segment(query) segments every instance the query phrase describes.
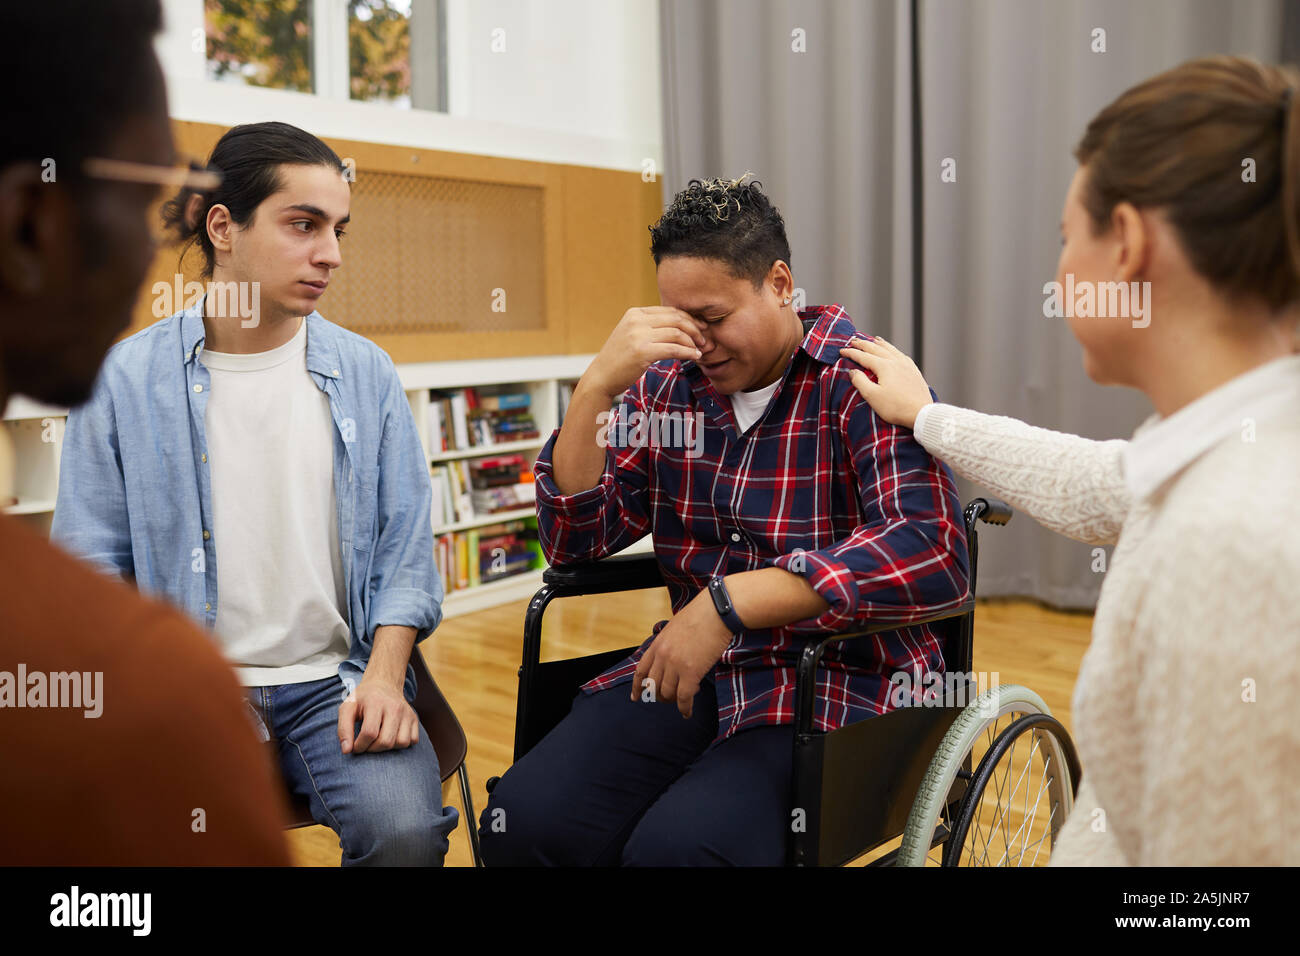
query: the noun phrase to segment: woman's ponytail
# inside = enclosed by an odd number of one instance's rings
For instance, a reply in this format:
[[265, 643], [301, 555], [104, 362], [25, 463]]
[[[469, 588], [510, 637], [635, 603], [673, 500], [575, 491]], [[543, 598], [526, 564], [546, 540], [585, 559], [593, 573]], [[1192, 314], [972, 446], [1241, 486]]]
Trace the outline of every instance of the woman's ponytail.
[[1091, 120], [1074, 154], [1087, 171], [1082, 197], [1096, 235], [1107, 231], [1114, 206], [1121, 202], [1165, 211], [1193, 268], [1228, 298], [1258, 298], [1275, 312], [1300, 303], [1300, 101], [1300, 71], [1293, 65], [1266, 65], [1249, 58], [1219, 55], [1190, 60], [1128, 89]]

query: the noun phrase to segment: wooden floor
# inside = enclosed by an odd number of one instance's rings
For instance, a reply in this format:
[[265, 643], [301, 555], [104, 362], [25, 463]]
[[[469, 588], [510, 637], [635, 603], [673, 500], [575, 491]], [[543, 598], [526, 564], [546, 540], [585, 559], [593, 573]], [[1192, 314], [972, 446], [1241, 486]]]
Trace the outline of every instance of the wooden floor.
[[[469, 740], [467, 765], [477, 813], [486, 803], [485, 779], [503, 773], [511, 763], [517, 680], [526, 600], [446, 620], [422, 646], [431, 671], [458, 716]], [[1070, 700], [1075, 677], [1088, 642], [1092, 620], [1089, 614], [1055, 612], [1028, 601], [981, 601], [976, 610], [974, 666], [977, 671], [997, 672], [1000, 684], [1022, 683], [1037, 692], [1067, 728], [1072, 730]], [[640, 643], [657, 620], [671, 616], [665, 590], [555, 601], [544, 618], [543, 659], [560, 659]], [[325, 827], [310, 827], [289, 832], [295, 863], [306, 866], [337, 866], [341, 851], [335, 834]], [[471, 866], [466, 829], [468, 825], [453, 776], [444, 790], [444, 804], [456, 806], [463, 816], [452, 836], [446, 866]], [[888, 845], [863, 860], [893, 848]]]

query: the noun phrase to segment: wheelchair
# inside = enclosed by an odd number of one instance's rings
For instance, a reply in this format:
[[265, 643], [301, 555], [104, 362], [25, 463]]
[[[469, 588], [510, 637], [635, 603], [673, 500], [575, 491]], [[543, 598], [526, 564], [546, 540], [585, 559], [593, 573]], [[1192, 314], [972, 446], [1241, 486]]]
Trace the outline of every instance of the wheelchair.
[[[945, 668], [942, 691], [900, 693], [894, 709], [829, 732], [815, 731], [813, 720], [817, 667], [827, 645], [898, 629], [898, 623], [883, 623], [863, 630], [812, 638], [804, 647], [797, 668], [790, 831], [787, 835], [787, 866], [842, 866], [901, 837], [899, 847], [869, 862], [868, 866], [1021, 866], [1045, 863], [1072, 806], [1080, 777], [1079, 761], [1068, 733], [1037, 694], [1021, 685], [997, 685], [980, 694], [972, 671], [974, 600], [978, 552], [977, 522], [1004, 526], [1014, 514], [1008, 505], [994, 498], [975, 498], [964, 509], [970, 576], [970, 592], [959, 607], [906, 624], [935, 623], [942, 639]], [[542, 615], [552, 599], [662, 587], [664, 583], [655, 556], [637, 554], [548, 569], [526, 612], [514, 745], [516, 763], [566, 716], [581, 685], [633, 653], [638, 645], [567, 660], [540, 662]], [[489, 794], [500, 777], [487, 780]]]

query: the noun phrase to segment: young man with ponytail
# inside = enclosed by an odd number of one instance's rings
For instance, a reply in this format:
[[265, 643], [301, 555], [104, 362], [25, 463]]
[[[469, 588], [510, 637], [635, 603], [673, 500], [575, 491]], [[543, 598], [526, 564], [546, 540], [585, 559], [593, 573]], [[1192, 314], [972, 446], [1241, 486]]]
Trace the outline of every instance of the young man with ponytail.
[[246, 688], [250, 711], [275, 745], [287, 785], [308, 800], [315, 820], [339, 833], [343, 865], [441, 865], [458, 811], [442, 805], [437, 757], [413, 710], [412, 648], [440, 623], [442, 590], [433, 560], [427, 463], [394, 364], [376, 345], [325, 320], [315, 309], [341, 259], [341, 240], [349, 219], [350, 189], [340, 157], [315, 136], [282, 122], [237, 126], [221, 136], [206, 167], [223, 179], [214, 191], [183, 191], [164, 207], [165, 223], [202, 253], [210, 294], [113, 347], [90, 401], [69, 418], [53, 536], [71, 550], [184, 609], [211, 631]]

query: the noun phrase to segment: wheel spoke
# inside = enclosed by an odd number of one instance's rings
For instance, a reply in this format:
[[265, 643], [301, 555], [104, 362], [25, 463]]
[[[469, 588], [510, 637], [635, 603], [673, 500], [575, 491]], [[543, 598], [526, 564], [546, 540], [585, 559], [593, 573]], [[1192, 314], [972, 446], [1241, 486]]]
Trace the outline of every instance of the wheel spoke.
[[[1033, 757], [1037, 749], [1038, 738], [1036, 731], [1033, 734], [1033, 742], [1028, 760], [1027, 766], [1032, 766], [1033, 762]], [[1025, 792], [1025, 801], [1022, 810], [1022, 822], [1021, 831], [1024, 831], [1024, 821], [1028, 812], [1028, 795], [1030, 787], [1026, 787]], [[1019, 859], [1016, 864], [1019, 865]]]
[[[1032, 812], [1029, 816], [1026, 825], [1021, 829], [1027, 829], [1026, 839], [1033, 837], [1033, 824], [1036, 819], [1037, 810], [1041, 803], [1043, 793], [1047, 790], [1051, 779], [1048, 773], [1050, 762], [1050, 756], [1044, 756], [1044, 770], [1043, 783], [1036, 798]], [[1022, 865], [1025, 852], [1027, 852], [1027, 844], [1022, 850], [1016, 866]], [[1050, 804], [1050, 794], [1048, 800]]]
[[[1029, 830], [1028, 836], [1032, 836], [1032, 822], [1036, 815], [1037, 809], [1041, 801], [1042, 795], [1046, 788], [1047, 783], [1046, 777], [1036, 796], [1033, 814], [1025, 813], [1021, 826], [1015, 835], [1015, 839], [1019, 839], [1028, 826]], [[1017, 859], [1017, 867], [1023, 859], [1024, 851], [1023, 848], [1020, 855]], [[1026, 809], [1028, 806], [1027, 794], [1030, 788], [1026, 787]]]
[[[1068, 785], [1068, 769], [1056, 759], [1060, 755], [1054, 732], [1030, 724], [1012, 740], [1003, 742], [1005, 748], [994, 765], [989, 768], [980, 792], [977, 796], [969, 788], [962, 802], [963, 815], [968, 817], [962, 846], [952, 848], [958, 854], [957, 865], [988, 866], [1036, 866], [1044, 844], [1051, 848], [1060, 825], [1062, 802], [1058, 797], [1062, 787]], [[974, 745], [967, 756], [976, 767], [982, 764], [1003, 733], [997, 729], [1001, 723], [1001, 715], [985, 725], [985, 752], [980, 755]], [[1049, 808], [1046, 818], [1040, 820], [1038, 812], [1045, 798]], [[1021, 746], [1028, 743], [1019, 770], [1015, 765]], [[944, 817], [952, 828], [950, 807], [944, 806]], [[1020, 815], [1018, 826], [1012, 818], [1013, 811]], [[1009, 717], [1012, 724], [1017, 720], [1014, 711]]]
[[[966, 866], [1036, 866], [1045, 842], [1050, 851], [1056, 840], [1068, 801], [1069, 769], [1063, 762], [1057, 722], [1021, 719], [1040, 712], [1035, 708], [1016, 706], [985, 721], [964, 756], [956, 779], [966, 780], [966, 792], [956, 804], [943, 803], [936, 816], [950, 836], [925, 854], [925, 863]], [[960, 844], [951, 844], [958, 820], [966, 821]], [[1022, 724], [1011, 740], [1005, 731], [1018, 723]], [[983, 771], [979, 794], [974, 793], [975, 779]], [[1049, 808], [1044, 818], [1038, 813], [1045, 799]], [[995, 750], [999, 753], [996, 760], [988, 759]]]
[[[974, 833], [973, 844], [979, 840], [983, 825], [984, 802], [982, 792], [976, 810], [976, 825]], [[985, 837], [984, 846], [985, 852], [982, 859], [987, 860], [987, 837]]]
[[[1005, 807], [1002, 803], [1002, 784], [1011, 779], [1011, 770], [1015, 770], [1015, 748], [1011, 747], [1008, 751], [1009, 761], [1008, 760], [1009, 769], [997, 785], [997, 812], [992, 826], [996, 826], [998, 821], [1002, 821], [1002, 845], [1006, 846], [1010, 838], [1009, 825], [1009, 819], [1005, 811]], [[993, 778], [998, 779], [996, 765], [993, 769]], [[994, 866], [1001, 866], [1003, 861], [999, 860]]]
[[1031, 862], [1031, 867], [1036, 866], [1036, 860], [1043, 841], [1052, 833], [1052, 825], [1055, 818], [1057, 804], [1051, 802], [1051, 809], [1045, 832], [1033, 845], [1037, 847], [1033, 860]]
[[[1001, 814], [1002, 807], [1001, 796], [1001, 789], [1002, 783], [997, 779], [996, 768], [992, 776], [996, 785], [995, 792], [997, 797], [994, 816], [989, 825], [989, 830], [984, 842], [984, 861], [987, 862], [988, 856], [989, 842], [994, 836]], [[981, 793], [981, 812], [985, 794]], [[987, 793], [987, 782], [985, 790]]]
[[[982, 862], [986, 865], [988, 860], [989, 842], [993, 837], [998, 821], [998, 815], [995, 811], [993, 820], [989, 824], [989, 828], [984, 840], [983, 847]], [[984, 792], [980, 795], [979, 813], [981, 821], [985, 801]], [[989, 747], [985, 747], [985, 753], [992, 747], [992, 740], [990, 740]], [[997, 723], [1000, 719], [1000, 717], [993, 723], [992, 727], [996, 728]], [[989, 733], [993, 735], [993, 739], [997, 739], [992, 728]], [[1000, 806], [1000, 802], [994, 806]], [[985, 756], [982, 754], [981, 759]], [[987, 783], [985, 791], [987, 791]]]
[[[1010, 852], [1013, 839], [1009, 831], [1009, 814], [1003, 813], [1005, 841], [1003, 847], [1003, 854], [996, 865], [1001, 866], [1003, 860], [1007, 858]], [[1008, 795], [1008, 804], [1014, 798], [1014, 794], [1019, 788], [1021, 781], [1031, 765], [1032, 755], [1032, 750], [1013, 789]], [[1018, 737], [1007, 753], [1013, 756], [1019, 742]]]

